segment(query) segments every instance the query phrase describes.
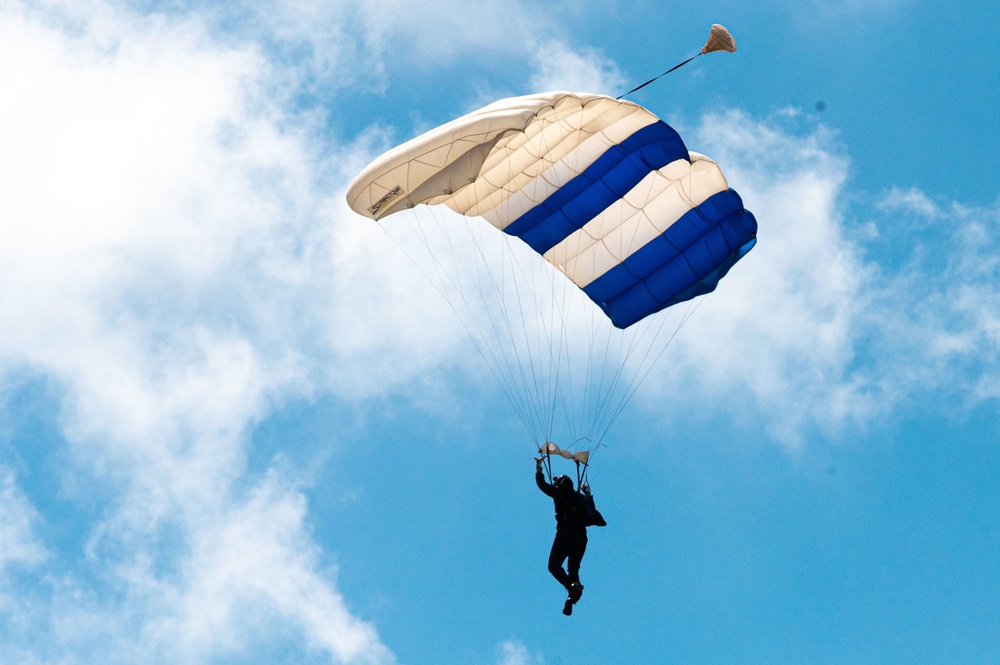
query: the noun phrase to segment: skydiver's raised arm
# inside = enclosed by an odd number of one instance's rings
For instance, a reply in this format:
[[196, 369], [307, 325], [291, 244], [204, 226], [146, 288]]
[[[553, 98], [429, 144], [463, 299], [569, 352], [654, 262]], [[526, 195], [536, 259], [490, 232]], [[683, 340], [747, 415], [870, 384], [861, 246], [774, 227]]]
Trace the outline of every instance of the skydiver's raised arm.
[[541, 464], [541, 459], [535, 457], [536, 467], [536, 471], [535, 475], [536, 483], [541, 491], [552, 498], [555, 493], [555, 489], [551, 484], [546, 481]]

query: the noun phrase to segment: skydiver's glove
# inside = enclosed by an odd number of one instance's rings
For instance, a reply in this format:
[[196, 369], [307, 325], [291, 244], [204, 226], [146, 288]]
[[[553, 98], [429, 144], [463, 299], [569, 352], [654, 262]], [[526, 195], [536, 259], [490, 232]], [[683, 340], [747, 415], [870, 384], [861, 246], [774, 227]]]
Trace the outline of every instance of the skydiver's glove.
[[536, 472], [540, 472], [542, 469], [542, 459], [540, 458], [533, 458], [535, 462], [536, 466]]
[[589, 483], [585, 483], [582, 488], [582, 490], [588, 497], [591, 496], [591, 490], [589, 486]]

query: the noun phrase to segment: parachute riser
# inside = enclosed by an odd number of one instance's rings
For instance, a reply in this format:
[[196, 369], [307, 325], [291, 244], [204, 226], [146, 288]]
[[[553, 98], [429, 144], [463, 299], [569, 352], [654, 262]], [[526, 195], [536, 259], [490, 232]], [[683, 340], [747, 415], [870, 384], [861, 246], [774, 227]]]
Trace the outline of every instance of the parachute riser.
[[576, 462], [577, 480], [577, 490], [581, 491], [586, 481], [589, 464]]

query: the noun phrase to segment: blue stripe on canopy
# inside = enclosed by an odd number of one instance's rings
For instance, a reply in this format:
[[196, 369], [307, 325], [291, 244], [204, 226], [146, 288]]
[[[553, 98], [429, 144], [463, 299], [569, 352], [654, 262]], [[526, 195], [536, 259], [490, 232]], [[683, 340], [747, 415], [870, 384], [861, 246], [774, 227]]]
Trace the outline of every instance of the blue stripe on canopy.
[[752, 248], [756, 241], [757, 222], [752, 213], [744, 209], [742, 201], [736, 191], [728, 190], [714, 195], [681, 217], [662, 234], [645, 245], [582, 290], [602, 308], [617, 328], [626, 328], [652, 313], [714, 290], [720, 280], [736, 262]]
[[610, 148], [590, 166], [543, 201], [507, 226], [504, 231], [523, 240], [537, 252], [544, 253], [579, 229], [614, 202], [622, 197], [651, 172], [679, 159], [690, 160], [689, 153], [677, 132], [663, 122], [659, 121], [641, 129], [621, 143]]

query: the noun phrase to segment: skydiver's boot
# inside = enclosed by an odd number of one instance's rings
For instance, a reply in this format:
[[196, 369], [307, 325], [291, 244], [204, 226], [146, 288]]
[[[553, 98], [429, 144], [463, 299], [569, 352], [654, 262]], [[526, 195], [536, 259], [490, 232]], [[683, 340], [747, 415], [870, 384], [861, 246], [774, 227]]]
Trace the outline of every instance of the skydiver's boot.
[[571, 598], [567, 597], [564, 605], [563, 612], [564, 615], [568, 616], [572, 615], [573, 609], [573, 602]]
[[584, 588], [582, 584], [578, 582], [573, 582], [568, 589], [569, 593], [569, 597], [568, 600], [573, 604], [579, 601], [582, 596], [583, 590]]

